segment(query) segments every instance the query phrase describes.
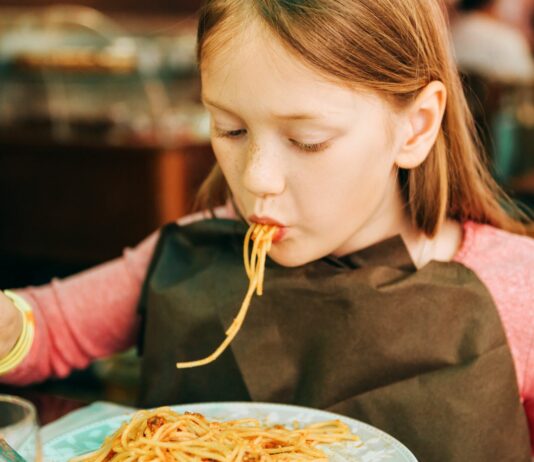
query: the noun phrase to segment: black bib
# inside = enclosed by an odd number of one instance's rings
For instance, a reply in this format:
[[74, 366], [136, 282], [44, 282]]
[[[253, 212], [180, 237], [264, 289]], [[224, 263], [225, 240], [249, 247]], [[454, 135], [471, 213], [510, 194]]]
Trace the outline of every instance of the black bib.
[[471, 270], [458, 263], [432, 262], [417, 271], [400, 236], [390, 239], [341, 258], [327, 257], [296, 268], [286, 268], [268, 260], [265, 271], [264, 296], [254, 296], [245, 323], [230, 347], [215, 362], [200, 368], [176, 370], [176, 362], [200, 359], [211, 353], [224, 338], [224, 332], [237, 313], [248, 286], [241, 253], [246, 226], [238, 221], [213, 219], [182, 227], [172, 224], [164, 228], [145, 282], [140, 307], [143, 316], [141, 405], [146, 406], [213, 401], [258, 401], [297, 404], [340, 413], [369, 423], [393, 435], [410, 448], [421, 462], [457, 461], [462, 462], [530, 462], [530, 448], [526, 418], [519, 397], [513, 361], [496, 307], [486, 288]]

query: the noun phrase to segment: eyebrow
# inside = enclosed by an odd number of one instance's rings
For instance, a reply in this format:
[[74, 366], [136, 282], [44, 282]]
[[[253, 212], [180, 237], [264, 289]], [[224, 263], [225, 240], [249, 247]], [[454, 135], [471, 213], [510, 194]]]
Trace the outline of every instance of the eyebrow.
[[[274, 118], [285, 120], [315, 120], [324, 118], [321, 115], [312, 113], [295, 113], [291, 114], [273, 114]], [[203, 103], [214, 107], [229, 113], [235, 115], [235, 113], [229, 109], [224, 106], [209, 99], [203, 95], [200, 99]]]

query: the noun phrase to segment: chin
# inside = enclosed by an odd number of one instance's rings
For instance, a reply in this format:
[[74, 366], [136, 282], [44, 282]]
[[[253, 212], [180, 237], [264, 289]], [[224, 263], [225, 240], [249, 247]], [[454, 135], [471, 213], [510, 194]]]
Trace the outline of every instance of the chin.
[[318, 258], [313, 256], [307, 252], [298, 251], [297, 249], [292, 249], [288, 246], [284, 246], [283, 243], [273, 245], [273, 246], [268, 255], [273, 261], [282, 266], [287, 267], [296, 267], [304, 265]]

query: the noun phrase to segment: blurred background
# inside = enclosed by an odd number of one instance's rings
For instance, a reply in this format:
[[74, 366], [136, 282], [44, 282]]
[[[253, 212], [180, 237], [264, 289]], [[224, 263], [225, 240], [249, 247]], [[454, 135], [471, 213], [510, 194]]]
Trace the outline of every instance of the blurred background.
[[[190, 211], [196, 189], [214, 162], [208, 141], [209, 121], [199, 102], [199, 82], [195, 59], [196, 12], [201, 0], [89, 0], [60, 3], [44, 0], [0, 0], [0, 289], [46, 283], [53, 277], [62, 277], [120, 255], [125, 246], [133, 246], [158, 227]], [[534, 0], [447, 0], [454, 48], [468, 97], [495, 178], [519, 203], [534, 207]], [[27, 390], [72, 396], [85, 401], [104, 399], [130, 404], [134, 402], [138, 367], [134, 351], [101, 362], [64, 380], [53, 380]]]

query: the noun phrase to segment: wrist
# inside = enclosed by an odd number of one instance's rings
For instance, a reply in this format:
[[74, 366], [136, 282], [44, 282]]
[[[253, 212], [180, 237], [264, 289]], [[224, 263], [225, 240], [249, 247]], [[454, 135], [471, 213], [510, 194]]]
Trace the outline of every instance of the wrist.
[[19, 334], [16, 339], [8, 339], [6, 344], [3, 349], [4, 350], [0, 356], [0, 375], [7, 373], [16, 368], [22, 362], [29, 352], [34, 339], [34, 322], [33, 313], [31, 307], [23, 298], [11, 291], [4, 291], [3, 293], [11, 302], [13, 306], [17, 309], [19, 316], [15, 317], [13, 321], [14, 325], [11, 331]]
[[0, 323], [0, 362], [13, 349], [22, 332], [24, 321], [22, 312], [15, 306], [14, 302], [0, 291], [1, 300], [0, 301], [1, 306], [0, 309], [1, 316]]

